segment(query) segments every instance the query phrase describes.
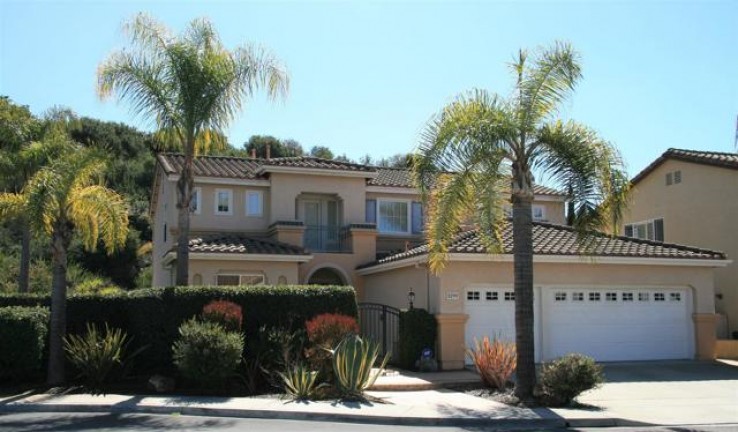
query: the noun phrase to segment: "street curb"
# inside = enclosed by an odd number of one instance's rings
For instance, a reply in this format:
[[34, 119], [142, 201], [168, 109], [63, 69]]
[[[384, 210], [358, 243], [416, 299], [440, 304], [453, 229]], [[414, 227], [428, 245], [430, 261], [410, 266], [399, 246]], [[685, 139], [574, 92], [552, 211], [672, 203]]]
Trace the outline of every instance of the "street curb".
[[233, 409], [178, 406], [144, 406], [136, 405], [132, 406], [118, 405], [46, 404], [13, 404], [0, 406], [0, 413], [45, 412], [100, 413], [118, 413], [173, 414], [196, 416], [225, 417], [294, 420], [323, 421], [385, 425], [412, 426], [492, 426], [504, 428], [529, 429], [545, 429], [558, 428], [566, 426], [566, 419], [545, 415], [538, 419], [519, 419], [466, 417], [460, 418], [438, 417], [402, 417], [348, 414], [313, 413], [294, 411]]

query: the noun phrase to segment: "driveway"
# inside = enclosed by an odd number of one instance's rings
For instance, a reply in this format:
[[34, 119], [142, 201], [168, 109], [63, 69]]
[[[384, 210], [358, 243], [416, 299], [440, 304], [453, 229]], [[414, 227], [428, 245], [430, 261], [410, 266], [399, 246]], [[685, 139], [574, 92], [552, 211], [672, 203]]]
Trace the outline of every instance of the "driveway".
[[573, 427], [580, 420], [586, 420], [589, 426], [598, 419], [602, 419], [602, 425], [613, 425], [612, 419], [616, 419], [615, 425], [678, 425], [738, 423], [738, 364], [731, 365], [717, 362], [671, 361], [667, 362], [649, 362], [615, 363], [605, 365], [606, 384], [600, 388], [583, 394], [578, 401], [586, 406], [580, 409], [555, 409], [556, 414], [568, 419]]

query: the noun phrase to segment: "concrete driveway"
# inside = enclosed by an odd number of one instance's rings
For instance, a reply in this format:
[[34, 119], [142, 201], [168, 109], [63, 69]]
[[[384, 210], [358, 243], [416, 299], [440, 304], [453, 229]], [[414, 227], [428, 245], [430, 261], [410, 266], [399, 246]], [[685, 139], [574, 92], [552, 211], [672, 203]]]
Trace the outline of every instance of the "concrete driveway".
[[580, 409], [554, 409], [555, 413], [568, 419], [571, 425], [584, 424], [591, 426], [601, 419], [601, 425], [681, 425], [738, 423], [738, 363], [728, 364], [717, 362], [672, 361], [668, 362], [642, 362], [605, 364], [606, 384], [579, 397], [579, 402], [586, 406]]

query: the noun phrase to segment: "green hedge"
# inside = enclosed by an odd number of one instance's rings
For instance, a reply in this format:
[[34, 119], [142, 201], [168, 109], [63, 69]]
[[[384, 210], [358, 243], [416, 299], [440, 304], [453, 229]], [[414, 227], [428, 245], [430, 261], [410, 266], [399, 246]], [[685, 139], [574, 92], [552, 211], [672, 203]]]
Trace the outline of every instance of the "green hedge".
[[31, 378], [35, 374], [39, 373], [42, 367], [48, 330], [49, 312], [47, 308], [39, 307], [25, 307], [15, 306], [13, 307], [0, 308], [0, 382], [14, 381]]
[[[256, 333], [261, 326], [288, 327], [295, 328], [302, 327], [305, 321], [321, 313], [340, 313], [354, 317], [358, 317], [354, 288], [342, 286], [245, 286], [241, 287], [178, 287], [142, 289], [109, 295], [73, 295], [68, 298], [68, 333], [83, 334], [86, 322], [101, 323], [107, 322], [111, 327], [123, 328], [133, 340], [132, 347], [149, 346], [135, 361], [134, 372], [144, 373], [155, 372], [168, 372], [172, 371], [171, 347], [178, 334], [180, 324], [201, 312], [204, 305], [213, 300], [222, 299], [234, 302], [242, 307], [244, 320], [243, 329], [247, 338]], [[10, 306], [49, 305], [49, 295], [0, 295], [0, 307]]]
[[437, 322], [435, 316], [423, 309], [413, 309], [400, 312], [399, 339], [399, 366], [406, 369], [416, 369], [416, 362], [420, 357], [424, 348], [429, 348], [435, 352], [435, 347], [437, 332]]

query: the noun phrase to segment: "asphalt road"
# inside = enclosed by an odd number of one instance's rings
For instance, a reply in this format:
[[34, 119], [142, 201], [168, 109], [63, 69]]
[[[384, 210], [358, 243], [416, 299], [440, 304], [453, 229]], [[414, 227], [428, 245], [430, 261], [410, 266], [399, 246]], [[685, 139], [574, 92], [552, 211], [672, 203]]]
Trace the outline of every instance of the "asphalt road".
[[[370, 432], [391, 430], [401, 432], [482, 432], [499, 430], [495, 428], [458, 427], [396, 426], [286, 420], [276, 420], [169, 415], [86, 413], [14, 413], [0, 415], [0, 432], [58, 432], [70, 431], [89, 432], [124, 431], [141, 432], [171, 430], [186, 432], [209, 431], [218, 432], [269, 431], [289, 432], [293, 431], [306, 432], [332, 432], [345, 431]], [[727, 432], [738, 431], [738, 425], [720, 425], [718, 426], [692, 426], [660, 428], [584, 428], [571, 430], [575, 432], [629, 432], [633, 431], [654, 432], [689, 432]]]

